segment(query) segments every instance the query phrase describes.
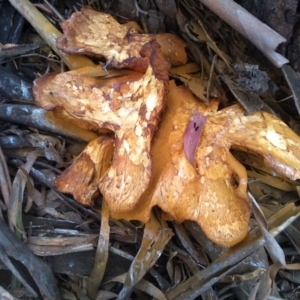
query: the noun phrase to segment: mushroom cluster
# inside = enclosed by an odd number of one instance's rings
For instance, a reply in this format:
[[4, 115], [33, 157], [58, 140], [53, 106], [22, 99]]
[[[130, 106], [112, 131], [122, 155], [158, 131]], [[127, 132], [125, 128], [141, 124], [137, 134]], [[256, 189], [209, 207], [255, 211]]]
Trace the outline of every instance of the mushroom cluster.
[[[70, 119], [80, 127], [91, 129], [99, 132], [99, 137], [90, 143], [67, 170], [57, 179], [55, 185], [60, 191], [71, 194], [84, 205], [92, 205], [95, 197], [101, 193], [110, 210], [112, 217], [147, 222], [153, 207], [158, 206], [164, 211], [166, 218], [181, 222], [185, 220], [194, 220], [200, 225], [209, 239], [222, 246], [231, 246], [242, 240], [247, 232], [251, 208], [246, 192], [247, 178], [246, 169], [230, 154], [230, 148], [235, 147], [262, 155], [269, 166], [277, 173], [292, 179], [300, 178], [300, 138], [280, 120], [264, 111], [246, 117], [242, 107], [237, 104], [218, 111], [218, 98], [207, 103], [201, 102], [186, 86], [177, 86], [174, 81], [169, 81], [168, 72], [170, 67], [185, 64], [187, 59], [183, 42], [176, 36], [169, 34], [154, 35], [141, 33], [140, 29], [133, 21], [121, 25], [111, 16], [85, 7], [62, 24], [64, 35], [56, 41], [58, 48], [71, 53], [81, 53], [106, 57], [106, 67], [128, 68], [117, 76], [108, 78], [92, 76], [83, 70], [47, 74], [35, 81], [34, 92], [36, 104], [47, 110], [52, 110], [57, 117]], [[106, 131], [114, 131], [113, 139]]]

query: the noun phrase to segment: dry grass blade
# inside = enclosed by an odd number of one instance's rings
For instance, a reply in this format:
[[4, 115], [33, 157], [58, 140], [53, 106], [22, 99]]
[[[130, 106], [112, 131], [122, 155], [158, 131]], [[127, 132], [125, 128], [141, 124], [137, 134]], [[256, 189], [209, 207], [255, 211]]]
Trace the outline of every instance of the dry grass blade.
[[[28, 248], [34, 253], [39, 256], [51, 256], [76, 252], [84, 251], [93, 250], [97, 236], [94, 234], [86, 234], [78, 232], [74, 230], [65, 230], [63, 233], [58, 230], [53, 230], [51, 231], [46, 231], [41, 233], [37, 236], [28, 237], [27, 244]], [[57, 237], [53, 236], [51, 235], [56, 235]]]
[[183, 225], [174, 223], [174, 228], [177, 236], [180, 240], [187, 252], [189, 253], [199, 266], [206, 266], [209, 264], [208, 259], [206, 255], [202, 249], [196, 249], [193, 244], [188, 234]]
[[298, 112], [299, 115], [300, 113], [300, 94], [299, 81], [300, 77], [299, 72], [295, 72], [290, 66], [286, 65], [282, 67], [282, 72], [285, 78], [285, 79], [289, 86], [293, 94], [294, 102]]
[[285, 255], [282, 249], [277, 242], [274, 237], [270, 235], [270, 234], [267, 230], [267, 222], [263, 213], [258, 204], [252, 195], [248, 192], [249, 197], [252, 201], [253, 207], [252, 205], [253, 210], [252, 210], [259, 225], [266, 242], [265, 246], [269, 253], [272, 259], [274, 264], [276, 264], [276, 263], [281, 266], [285, 266], [286, 264], [285, 259]]
[[[160, 300], [167, 300], [166, 296], [157, 288], [154, 285], [147, 281], [143, 279], [142, 279], [136, 284], [135, 289], [142, 291], [147, 294], [151, 296], [155, 299]], [[127, 277], [127, 273], [126, 273], [116, 277], [105, 283], [106, 284], [108, 284], [112, 282], [119, 282], [125, 284], [126, 279]], [[119, 299], [119, 298], [120, 297], [116, 298]]]
[[257, 221], [261, 228], [267, 229], [267, 221], [260, 207], [256, 201], [255, 199], [249, 191], [248, 194], [248, 195], [252, 202], [252, 211], [254, 214]]
[[261, 172], [257, 172], [253, 170], [247, 170], [247, 173], [250, 178], [253, 178], [249, 181], [259, 181], [268, 185], [272, 187], [280, 189], [286, 191], [296, 191], [298, 184], [298, 182], [293, 182], [288, 180], [281, 177], [273, 176], [269, 174]]
[[155, 263], [162, 253], [166, 244], [168, 243], [171, 238], [173, 234], [170, 228], [167, 227], [166, 223], [159, 219], [152, 213], [150, 220], [145, 226], [142, 243], [140, 249], [131, 265], [126, 277], [123, 288], [119, 294], [118, 299], [127, 299], [135, 285], [139, 282], [146, 273]]
[[299, 255], [300, 253], [300, 242], [299, 240], [300, 232], [297, 228], [292, 225], [287, 228], [286, 227], [285, 233], [291, 241], [293, 244], [298, 253]]
[[237, 274], [227, 275], [222, 278], [219, 282], [236, 282], [236, 283], [253, 279], [258, 277], [266, 272], [266, 269], [262, 268], [258, 268], [251, 272], [242, 274]]
[[108, 258], [109, 246], [109, 237], [110, 233], [109, 218], [109, 211], [107, 205], [103, 200], [102, 204], [101, 221], [101, 227], [100, 231], [95, 259], [93, 271], [87, 280], [87, 293], [90, 298], [94, 299], [97, 293], [102, 281], [104, 274]]
[[31, 168], [39, 154], [39, 151], [35, 151], [30, 153], [27, 158], [27, 162], [18, 170], [13, 182], [13, 183], [9, 200], [8, 208], [7, 206], [11, 230], [15, 230], [12, 226], [16, 227], [19, 232], [23, 232], [23, 226], [22, 222], [20, 218], [22, 214], [22, 209], [23, 195], [26, 184], [28, 177], [24, 174], [24, 170], [28, 174]]
[[252, 300], [258, 299], [257, 298], [257, 294], [260, 283], [260, 282], [258, 279], [252, 290], [250, 294], [249, 293], [249, 298], [247, 299]]
[[10, 178], [6, 161], [1, 148], [0, 146], [0, 183], [2, 196], [4, 199], [5, 205], [8, 206], [9, 204], [9, 197], [11, 190], [12, 183], [11, 182]]
[[195, 33], [199, 39], [201, 41], [205, 41], [207, 44], [209, 48], [210, 48], [222, 59], [229, 69], [231, 69], [230, 64], [231, 64], [231, 60], [229, 56], [227, 55], [221, 50], [218, 47], [211, 37], [209, 35], [200, 19], [196, 20], [198, 21], [191, 21], [191, 25], [192, 29]]

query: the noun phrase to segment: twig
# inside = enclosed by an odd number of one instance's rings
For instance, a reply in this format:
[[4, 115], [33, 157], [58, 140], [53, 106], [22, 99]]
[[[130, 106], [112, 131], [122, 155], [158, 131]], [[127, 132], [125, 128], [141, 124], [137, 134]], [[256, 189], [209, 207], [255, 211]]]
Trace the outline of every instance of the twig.
[[260, 21], [246, 10], [235, 2], [231, 0], [199, 0], [207, 7], [221, 18], [236, 30], [252, 42], [276, 67], [281, 67], [285, 64], [289, 62], [287, 59], [275, 51], [278, 45], [286, 41], [286, 39], [268, 26]]
[[56, 16], [61, 22], [65, 21], [64, 17], [59, 13], [57, 9], [53, 6], [46, 0], [44, 0], [44, 1], [49, 8]]
[[35, 29], [39, 34], [48, 44], [70, 69], [77, 69], [82, 67], [94, 65], [92, 61], [85, 57], [80, 55], [71, 54], [67, 54], [57, 49], [56, 44], [56, 39], [62, 35], [60, 31], [55, 28], [37, 9], [29, 0], [9, 0], [10, 2], [19, 12]]

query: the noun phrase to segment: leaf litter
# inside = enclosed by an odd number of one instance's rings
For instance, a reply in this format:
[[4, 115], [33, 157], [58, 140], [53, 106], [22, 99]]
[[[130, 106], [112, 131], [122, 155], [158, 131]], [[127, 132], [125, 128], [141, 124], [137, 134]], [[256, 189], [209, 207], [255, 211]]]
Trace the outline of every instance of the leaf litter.
[[[145, 224], [135, 221], [128, 222], [109, 218], [109, 214], [118, 219], [140, 220], [141, 206], [133, 214], [130, 210], [114, 211], [101, 200], [97, 186], [99, 180], [109, 167], [112, 144], [115, 136], [112, 132], [97, 130], [94, 124], [75, 121], [70, 115], [56, 109], [53, 114], [28, 105], [23, 107], [18, 104], [7, 103], [0, 106], [1, 127], [17, 133], [21, 144], [17, 152], [14, 142], [10, 141], [10, 146], [1, 142], [4, 153], [1, 157], [1, 194], [2, 216], [7, 217], [12, 229], [16, 225], [16, 236], [22, 238], [36, 255], [61, 258], [67, 267], [56, 274], [60, 288], [60, 296], [64, 299], [108, 299], [112, 298], [125, 299], [132, 297], [146, 299], [150, 297], [158, 299], [193, 299], [199, 296], [222, 297], [233, 297], [249, 299], [263, 298], [267, 296], [278, 297], [291, 291], [293, 283], [297, 283], [297, 277], [288, 272], [289, 266], [286, 259], [292, 259], [281, 245], [293, 245], [297, 248], [297, 227], [298, 207], [286, 201], [285, 194], [281, 193], [282, 202], [278, 202], [278, 191], [297, 192], [297, 182], [283, 179], [282, 174], [293, 179], [298, 178], [297, 153], [292, 147], [297, 137], [290, 134], [287, 128], [275, 122], [263, 135], [259, 126], [253, 135], [260, 135], [268, 141], [267, 148], [274, 147], [275, 161], [270, 159], [260, 144], [249, 149], [259, 152], [269, 162], [267, 168], [257, 154], [247, 161], [238, 153], [227, 162], [239, 174], [233, 173], [227, 178], [233, 192], [236, 185], [246, 185], [248, 176], [251, 187], [257, 181], [267, 185], [259, 195], [268, 196], [270, 189], [276, 197], [269, 201], [269, 208], [254, 210], [255, 219], [249, 220], [254, 227], [249, 231], [243, 231], [246, 238], [237, 245], [227, 249], [214, 244], [203, 232], [198, 224], [188, 221], [181, 225], [168, 221], [174, 219], [181, 222], [185, 219], [195, 220], [189, 216], [182, 217], [165, 207], [162, 200], [149, 205], [150, 209], [157, 203], [168, 215], [154, 208]], [[258, 115], [257, 108], [271, 109], [259, 97], [265, 90], [256, 87], [258, 70], [257, 66], [253, 66], [251, 73], [238, 73], [231, 64], [233, 53], [243, 53], [243, 46], [231, 29], [209, 11], [191, 1], [181, 1], [177, 11], [177, 19], [182, 18], [190, 20], [188, 26], [179, 26], [192, 58], [189, 64], [169, 69], [172, 59], [160, 65], [154, 62], [154, 75], [165, 80], [167, 73], [181, 82], [205, 103], [206, 109], [217, 99], [223, 105], [232, 104], [220, 83], [220, 78], [248, 113]], [[123, 63], [108, 56], [109, 62], [101, 59], [101, 67], [85, 67], [95, 65], [90, 60], [56, 51], [71, 70], [81, 66], [86, 68], [68, 72], [72, 76], [98, 78], [114, 81], [124, 76], [134, 76], [132, 71], [110, 71], [111, 67], [124, 67]], [[36, 269], [49, 277], [49, 290], [42, 287], [39, 277], [29, 267], [29, 261], [20, 261], [32, 274], [33, 279], [38, 286], [26, 282], [27, 278], [9, 263], [7, 253], [16, 253], [7, 243], [2, 259], [14, 275], [33, 296], [41, 295], [46, 298], [59, 299], [56, 284], [45, 266], [41, 267], [38, 259]], [[109, 142], [106, 159], [99, 158], [94, 152], [87, 152], [86, 156], [96, 155], [94, 160], [82, 159], [84, 165], [76, 163], [86, 153], [81, 151], [69, 152], [72, 146], [81, 148], [88, 142], [92, 143], [99, 134]], [[81, 206], [68, 196], [62, 194], [56, 189], [63, 190], [55, 180], [69, 164], [77, 166], [77, 173], [70, 172], [64, 184], [74, 184], [67, 192], [72, 194], [76, 200], [91, 193], [86, 204], [95, 201], [95, 208]], [[124, 65], [144, 72], [148, 67], [147, 56], [156, 46], [152, 44], [152, 48], [136, 51], [145, 54]], [[185, 128], [175, 116], [184, 112], [179, 109], [185, 106], [190, 117], [194, 115], [193, 96], [189, 96], [190, 104], [178, 103], [179, 110], [171, 113], [173, 124]], [[48, 27], [42, 28], [39, 24], [43, 17], [37, 13], [36, 28], [48, 43], [49, 33], [57, 31]], [[133, 1], [138, 15], [149, 15], [153, 8], [147, 7], [147, 3]], [[168, 142], [174, 159], [188, 153], [174, 147], [176, 140]], [[281, 290], [277, 287], [279, 270], [280, 277], [290, 282], [290, 289]], [[233, 143], [236, 149], [245, 151], [250, 142], [243, 134], [243, 143]], [[166, 133], [184, 137], [184, 132], [170, 130], [161, 132], [168, 146]], [[173, 183], [159, 171], [161, 181], [167, 186]], [[254, 118], [243, 131], [253, 130], [257, 124]], [[234, 122], [242, 124], [249, 118], [241, 114]], [[209, 114], [213, 125], [222, 123], [222, 117], [214, 122], [212, 108]], [[86, 170], [91, 173], [81, 181], [77, 174]], [[284, 243], [275, 241], [274, 236], [282, 237], [282, 231], [286, 233]], [[146, 34], [140, 38], [146, 44], [154, 37]], [[230, 138], [225, 136], [223, 147], [231, 147]], [[200, 150], [191, 150], [197, 160], [202, 156]], [[259, 103], [254, 105], [241, 99], [249, 97]], [[25, 15], [34, 12], [34, 7], [26, 13], [24, 7], [17, 7]], [[45, 13], [55, 20], [55, 11], [45, 10]], [[222, 38], [221, 49], [215, 41], [217, 35]], [[224, 246], [234, 245], [226, 238], [225, 243], [215, 240]], [[57, 271], [60, 267], [52, 259], [52, 268]], [[108, 11], [112, 9], [108, 3], [101, 8]], [[274, 118], [265, 114], [263, 118], [269, 122]], [[209, 139], [205, 130], [200, 137], [200, 146], [202, 137]], [[58, 59], [54, 70], [59, 70], [61, 63]], [[143, 190], [143, 184], [137, 181], [133, 183]], [[24, 112], [26, 116], [22, 121], [18, 112]], [[131, 267], [124, 269], [126, 264], [121, 259], [127, 260]], [[39, 119], [35, 119], [35, 109], [39, 110]], [[142, 29], [130, 23], [138, 33]], [[13, 294], [18, 291], [15, 287], [8, 290]], [[18, 131], [14, 130], [12, 124], [19, 124]], [[43, 61], [44, 72], [49, 61]], [[104, 129], [120, 130], [106, 125]], [[121, 8], [116, 2], [115, 13]], [[231, 135], [239, 136], [235, 128]], [[82, 256], [73, 258], [79, 250]], [[270, 261], [267, 256], [263, 246], [268, 250]], [[49, 44], [56, 49], [53, 39]], [[215, 141], [220, 148], [220, 137]], [[246, 71], [252, 66], [244, 64]], [[100, 161], [107, 161], [103, 165], [96, 163]], [[209, 223], [215, 235], [215, 227]], [[243, 163], [246, 168], [239, 164], [235, 159]], [[268, 217], [262, 215], [269, 210]], [[148, 26], [142, 21], [143, 29]], [[100, 157], [106, 154], [100, 150]], [[71, 193], [78, 187], [78, 193]], [[215, 161], [221, 160], [216, 154]], [[172, 111], [172, 103], [167, 109]], [[112, 50], [119, 45], [113, 44]], [[6, 138], [3, 130], [1, 135]], [[195, 147], [199, 149], [198, 141]]]

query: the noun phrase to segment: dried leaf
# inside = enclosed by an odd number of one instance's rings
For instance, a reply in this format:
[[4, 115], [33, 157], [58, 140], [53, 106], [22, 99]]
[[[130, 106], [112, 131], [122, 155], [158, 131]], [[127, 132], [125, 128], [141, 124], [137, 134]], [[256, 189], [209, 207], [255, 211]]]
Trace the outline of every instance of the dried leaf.
[[292, 225], [290, 225], [287, 229], [286, 227], [285, 233], [293, 244], [298, 253], [299, 255], [300, 253], [300, 246], [299, 239], [300, 233], [298, 229]]
[[[170, 75], [174, 78], [179, 79], [200, 99], [206, 102], [207, 102], [209, 97], [208, 96], [206, 90], [208, 83], [198, 71], [200, 71], [200, 68], [198, 64], [194, 63], [190, 63], [183, 66], [178, 67], [170, 69]], [[208, 95], [211, 96], [213, 95]]]
[[172, 77], [178, 79], [179, 79], [200, 99], [206, 102], [208, 102], [208, 100], [206, 90], [208, 83], [206, 80], [202, 79], [198, 76], [194, 76], [187, 74], [182, 75], [172, 74]]
[[258, 289], [260, 285], [260, 283], [259, 278], [256, 283], [253, 287], [253, 288], [250, 293], [249, 296], [248, 300], [249, 298], [249, 300], [253, 300], [257, 299], [257, 295]]
[[[135, 288], [142, 291], [151, 296], [155, 299], [162, 300], [167, 300], [166, 296], [156, 287], [151, 283], [150, 282], [145, 280], [146, 279], [142, 279], [137, 283]], [[111, 282], [116, 282], [125, 283], [127, 273], [120, 275], [110, 280], [109, 282], [105, 283], [106, 284], [110, 283]], [[118, 296], [118, 299], [122, 299], [119, 294]]]
[[23, 200], [23, 195], [25, 187], [28, 177], [26, 176], [29, 172], [37, 157], [38, 157], [39, 151], [34, 151], [29, 154], [26, 161], [17, 172], [13, 182], [9, 199], [8, 208], [7, 206], [9, 219], [11, 229], [13, 230], [12, 225], [16, 227], [19, 232], [23, 232], [23, 225], [21, 221], [18, 217], [22, 216], [21, 215], [21, 207]]
[[9, 174], [7, 163], [2, 151], [1, 146], [0, 148], [0, 185], [2, 196], [4, 200], [6, 206], [10, 205], [9, 204], [9, 199], [12, 185], [11, 180]]
[[118, 297], [121, 299], [126, 299], [135, 285], [140, 281], [147, 272], [155, 263], [162, 253], [166, 245], [171, 238], [173, 234], [171, 229], [167, 227], [166, 223], [158, 220], [153, 213], [149, 221], [145, 226], [143, 238], [141, 246], [138, 253], [134, 259], [132, 263], [125, 279], [123, 288], [120, 292]]
[[32, 244], [28, 244], [28, 247], [35, 255], [40, 256], [49, 256], [67, 254], [77, 252], [91, 251], [94, 249], [94, 245], [90, 243], [88, 244], [79, 244], [77, 243], [73, 245], [60, 246], [62, 245], [54, 246], [43, 246]]
[[201, 71], [201, 67], [196, 63], [192, 62], [194, 63], [189, 63], [182, 66], [176, 67], [171, 68], [170, 71], [171, 74], [175, 74], [179, 75], [184, 76], [184, 74], [194, 73], [197, 72]]
[[227, 275], [222, 278], [219, 282], [240, 282], [249, 280], [253, 280], [252, 279], [260, 276], [266, 272], [266, 269], [262, 268], [258, 268], [254, 270], [254, 271], [242, 274], [237, 274]]
[[174, 268], [173, 257], [174, 259], [177, 255], [177, 252], [170, 252], [169, 255], [168, 260], [166, 266], [166, 267], [169, 277], [173, 282], [174, 276]]
[[293, 270], [292, 272], [288, 271], [279, 271], [280, 276], [289, 280], [290, 281], [299, 285], [300, 283], [300, 271], [298, 270]]
[[226, 65], [230, 68], [231, 58], [227, 55], [220, 49], [218, 47], [216, 44], [206, 31], [200, 19], [196, 20], [198, 21], [192, 20], [190, 23], [192, 31], [194, 31], [200, 41], [205, 41], [210, 48], [223, 60]]
[[109, 211], [107, 206], [105, 202], [103, 202], [102, 206], [101, 223], [101, 227], [98, 239], [97, 251], [96, 252], [94, 266], [93, 270], [90, 276], [86, 281], [87, 285], [87, 292], [90, 298], [94, 299], [97, 293], [102, 281], [106, 267], [108, 258], [110, 229], [109, 222]]

